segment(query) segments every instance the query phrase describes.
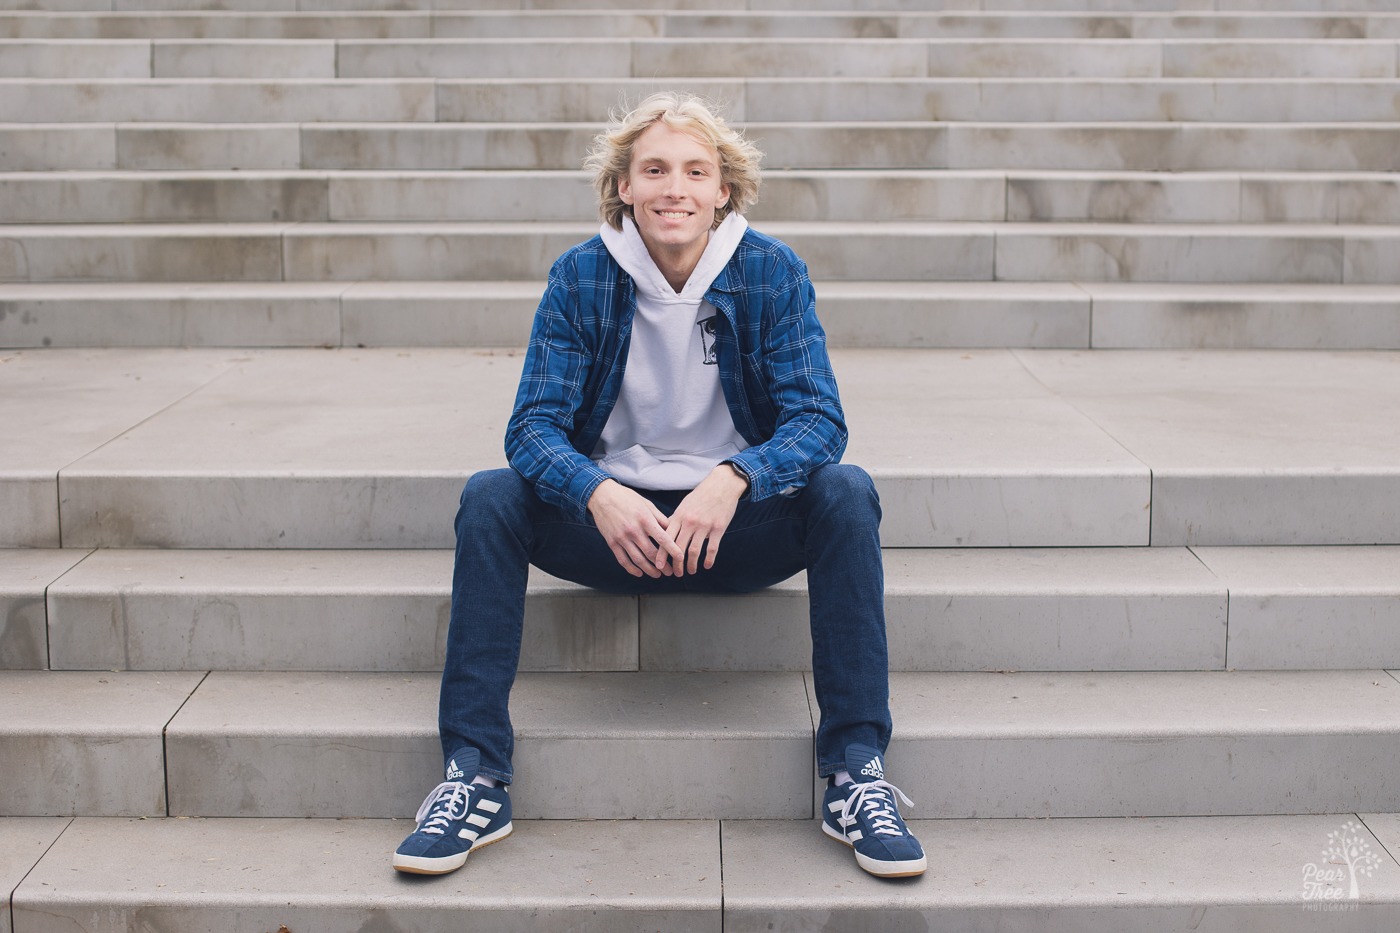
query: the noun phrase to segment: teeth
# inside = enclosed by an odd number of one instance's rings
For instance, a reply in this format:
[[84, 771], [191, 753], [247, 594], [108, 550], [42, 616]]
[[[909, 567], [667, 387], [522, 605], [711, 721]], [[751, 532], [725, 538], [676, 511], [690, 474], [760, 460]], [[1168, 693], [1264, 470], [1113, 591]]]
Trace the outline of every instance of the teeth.
[[687, 212], [665, 211], [660, 211], [661, 216], [668, 218], [677, 219], [688, 216]]

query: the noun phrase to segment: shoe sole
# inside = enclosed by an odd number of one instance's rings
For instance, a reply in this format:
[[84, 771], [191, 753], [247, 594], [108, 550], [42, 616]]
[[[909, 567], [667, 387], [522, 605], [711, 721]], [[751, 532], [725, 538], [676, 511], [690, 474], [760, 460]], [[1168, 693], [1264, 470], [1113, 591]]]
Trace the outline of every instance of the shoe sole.
[[448, 874], [460, 868], [465, 864], [470, 853], [505, 838], [513, 832], [513, 823], [508, 823], [499, 830], [475, 841], [471, 847], [459, 855], [439, 858], [427, 858], [402, 855], [395, 853], [392, 862], [393, 868], [398, 871], [411, 874], [432, 875]]
[[855, 850], [853, 844], [842, 834], [823, 821], [822, 830], [825, 835], [851, 849], [859, 866], [868, 873], [883, 878], [897, 878], [916, 877], [925, 873], [927, 864], [926, 856], [916, 860], [884, 862], [867, 857]]

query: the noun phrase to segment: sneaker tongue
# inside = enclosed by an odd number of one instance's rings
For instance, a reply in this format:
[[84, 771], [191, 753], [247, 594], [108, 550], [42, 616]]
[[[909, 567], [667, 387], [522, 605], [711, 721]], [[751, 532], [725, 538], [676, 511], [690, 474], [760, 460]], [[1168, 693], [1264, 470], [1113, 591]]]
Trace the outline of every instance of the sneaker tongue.
[[872, 747], [856, 744], [850, 744], [846, 750], [846, 767], [853, 780], [858, 783], [884, 779], [884, 766], [880, 752]]
[[445, 767], [445, 780], [469, 783], [479, 774], [480, 754], [477, 749], [465, 747], [451, 755]]

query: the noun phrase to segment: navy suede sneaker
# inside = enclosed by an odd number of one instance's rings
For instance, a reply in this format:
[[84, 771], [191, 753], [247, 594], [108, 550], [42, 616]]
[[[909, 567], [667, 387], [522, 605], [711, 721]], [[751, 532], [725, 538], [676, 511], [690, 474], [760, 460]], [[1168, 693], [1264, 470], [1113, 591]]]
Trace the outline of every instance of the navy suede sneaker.
[[911, 806], [913, 802], [896, 787], [885, 780], [883, 764], [879, 752], [867, 746], [852, 744], [846, 749], [846, 768], [853, 780], [838, 786], [833, 775], [825, 794], [823, 810], [823, 830], [825, 834], [853, 848], [858, 865], [871, 874], [891, 878], [916, 876], [925, 872], [927, 863], [925, 853], [900, 816], [894, 797]]
[[418, 828], [395, 850], [392, 865], [399, 871], [418, 874], [444, 874], [458, 869], [465, 863], [470, 852], [508, 836], [512, 830], [510, 800], [507, 785], [499, 784], [493, 788], [471, 783], [479, 768], [480, 756], [476, 749], [462, 749], [453, 756], [446, 766], [446, 780], [429, 793], [417, 813]]

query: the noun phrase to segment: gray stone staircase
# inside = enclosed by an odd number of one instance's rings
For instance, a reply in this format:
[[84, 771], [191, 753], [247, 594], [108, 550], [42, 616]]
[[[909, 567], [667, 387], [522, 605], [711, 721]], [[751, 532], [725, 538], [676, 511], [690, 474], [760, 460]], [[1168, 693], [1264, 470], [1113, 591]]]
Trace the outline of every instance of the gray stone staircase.
[[[0, 932], [557, 930], [1390, 931], [1400, 924], [1400, 119], [1400, 4], [1392, 0], [1045, 3], [803, 0], [558, 4], [269, 0], [0, 0], [0, 689]], [[496, 465], [529, 323], [549, 261], [597, 226], [580, 155], [610, 108], [664, 86], [718, 97], [769, 155], [754, 223], [788, 241], [810, 262], [853, 434], [848, 459], [870, 470], [882, 494], [895, 736], [887, 761], [931, 858], [926, 877], [896, 884], [867, 877], [817, 830], [805, 579], [741, 597], [620, 598], [535, 575], [517, 689], [516, 834], [444, 879], [399, 877], [387, 860], [440, 768], [434, 712], [449, 601], [451, 517], [465, 477]]]

